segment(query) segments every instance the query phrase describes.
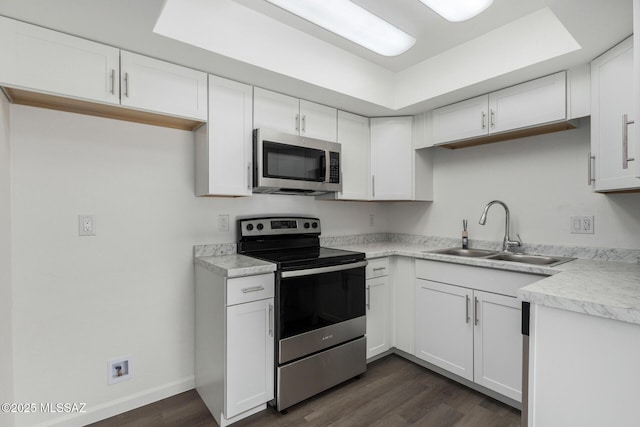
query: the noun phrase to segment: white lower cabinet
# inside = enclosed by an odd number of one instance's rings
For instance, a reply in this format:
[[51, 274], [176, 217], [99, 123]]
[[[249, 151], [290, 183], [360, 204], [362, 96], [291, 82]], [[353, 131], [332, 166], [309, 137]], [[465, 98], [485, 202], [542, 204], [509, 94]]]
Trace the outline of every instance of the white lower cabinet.
[[371, 259], [367, 268], [366, 291], [366, 319], [367, 359], [380, 354], [390, 349], [390, 327], [391, 323], [390, 314], [390, 286], [388, 274], [389, 266], [389, 258]]
[[416, 345], [415, 356], [449, 372], [519, 402], [522, 398], [522, 361], [521, 304], [516, 297], [517, 289], [541, 279], [543, 276], [432, 261], [416, 260], [415, 332]]
[[521, 401], [522, 395], [522, 349], [521, 320], [521, 302], [515, 298], [481, 291], [474, 291], [474, 311], [476, 320], [474, 330], [474, 382], [515, 400]]
[[235, 278], [227, 278], [212, 272], [201, 266], [196, 266], [195, 375], [196, 389], [218, 424], [223, 427], [253, 414], [265, 408], [267, 402], [274, 399], [274, 273]]
[[468, 289], [425, 280], [417, 279], [416, 284], [416, 356], [420, 358], [466, 379], [473, 381], [473, 325], [471, 317], [470, 303], [473, 291]]
[[227, 322], [226, 327], [227, 340], [226, 345], [226, 391], [225, 408], [224, 413], [227, 419], [265, 403], [273, 398], [273, 369], [274, 363], [273, 340], [273, 316], [274, 302], [273, 298], [246, 303], [234, 305], [227, 308], [226, 318]]

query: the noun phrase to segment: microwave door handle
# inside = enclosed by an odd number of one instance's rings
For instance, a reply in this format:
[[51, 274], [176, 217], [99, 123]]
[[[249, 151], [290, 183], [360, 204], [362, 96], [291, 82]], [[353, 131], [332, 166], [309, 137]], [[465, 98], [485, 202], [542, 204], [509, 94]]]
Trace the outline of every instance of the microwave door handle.
[[329, 157], [329, 150], [325, 150], [324, 152], [324, 156], [322, 156], [322, 160], [320, 162], [320, 167], [322, 171], [322, 176], [324, 177], [324, 181], [322, 182], [329, 182], [329, 169], [327, 166], [327, 160]]

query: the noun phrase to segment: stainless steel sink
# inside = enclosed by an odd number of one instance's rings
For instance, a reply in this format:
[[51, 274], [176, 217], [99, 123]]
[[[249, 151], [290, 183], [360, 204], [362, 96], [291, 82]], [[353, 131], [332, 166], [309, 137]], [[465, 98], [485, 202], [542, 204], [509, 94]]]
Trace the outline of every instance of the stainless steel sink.
[[505, 261], [548, 266], [555, 266], [572, 260], [575, 258], [545, 256], [539, 255], [532, 255], [512, 253], [498, 253], [498, 254], [487, 256], [486, 259], [498, 260]]
[[497, 254], [497, 252], [495, 251], [479, 249], [474, 249], [452, 248], [447, 248], [445, 249], [440, 249], [428, 251], [424, 251], [427, 253], [450, 255], [466, 257], [486, 257], [490, 255]]
[[551, 267], [576, 259], [574, 258], [554, 256], [533, 255], [505, 252], [500, 252], [489, 250], [479, 249], [447, 248], [427, 251], [423, 253], [428, 253], [448, 255], [464, 257], [481, 258], [491, 260], [513, 262], [536, 265], [547, 266]]

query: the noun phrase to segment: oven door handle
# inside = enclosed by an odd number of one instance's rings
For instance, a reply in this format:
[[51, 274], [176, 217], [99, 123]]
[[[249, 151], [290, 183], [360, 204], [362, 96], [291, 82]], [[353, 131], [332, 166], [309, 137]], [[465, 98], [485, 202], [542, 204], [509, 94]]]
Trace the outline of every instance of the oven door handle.
[[348, 270], [361, 267], [365, 267], [368, 263], [368, 261], [362, 261], [358, 262], [340, 265], [307, 269], [302, 270], [290, 271], [285, 271], [281, 273], [281, 278], [289, 278], [305, 276], [339, 271]]

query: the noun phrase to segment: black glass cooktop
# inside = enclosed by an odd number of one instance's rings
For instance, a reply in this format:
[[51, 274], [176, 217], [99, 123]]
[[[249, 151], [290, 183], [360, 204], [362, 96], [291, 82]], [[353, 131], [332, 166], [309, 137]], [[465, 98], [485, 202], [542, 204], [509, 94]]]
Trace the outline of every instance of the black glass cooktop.
[[332, 265], [337, 265], [362, 260], [366, 257], [364, 253], [344, 250], [321, 247], [305, 248], [266, 251], [247, 254], [249, 256], [276, 263], [279, 270], [283, 270], [318, 267]]

